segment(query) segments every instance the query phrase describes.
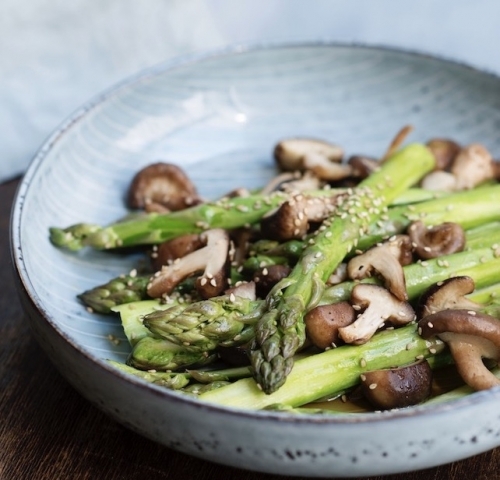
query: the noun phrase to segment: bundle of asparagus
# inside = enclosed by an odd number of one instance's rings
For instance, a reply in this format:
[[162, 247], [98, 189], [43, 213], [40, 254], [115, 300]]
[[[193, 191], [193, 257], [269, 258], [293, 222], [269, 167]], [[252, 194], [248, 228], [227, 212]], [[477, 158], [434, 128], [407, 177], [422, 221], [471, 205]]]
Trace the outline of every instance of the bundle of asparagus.
[[[327, 284], [330, 276], [343, 262], [406, 230], [416, 219], [428, 226], [453, 222], [465, 229], [466, 248], [462, 251], [403, 266], [406, 301], [413, 303], [430, 287], [452, 276], [468, 276], [475, 282], [477, 298], [481, 299], [478, 309], [496, 315], [496, 306], [486, 309], [492, 298], [490, 288], [496, 285], [500, 263], [499, 252], [500, 236], [498, 203], [500, 199], [500, 185], [492, 184], [450, 193], [432, 193], [412, 187], [436, 167], [436, 156], [424, 145], [412, 144], [389, 156], [366, 178], [350, 188], [316, 190], [301, 194], [286, 192], [252, 194], [198, 205], [171, 213], [151, 213], [104, 227], [86, 224], [50, 229], [50, 239], [57, 247], [77, 250], [86, 246], [103, 249], [141, 245], [157, 245], [170, 239], [217, 229], [229, 231], [244, 227], [264, 232], [266, 217], [281, 221], [271, 215], [279, 206], [295, 209], [292, 230], [297, 230], [305, 212], [303, 199], [319, 198], [325, 210], [319, 229], [298, 233], [292, 241], [261, 241], [254, 244], [254, 258], [264, 258], [267, 267], [288, 261], [291, 267], [264, 298], [248, 298], [230, 291], [208, 298], [200, 297], [196, 290], [188, 302], [175, 302], [175, 291], [183, 288], [179, 282], [160, 299], [151, 300], [152, 275], [126, 275], [82, 293], [79, 298], [93, 310], [101, 313], [118, 312], [132, 348], [128, 366], [118, 367], [154, 383], [198, 395], [204, 400], [237, 407], [268, 408], [274, 405], [298, 407], [328, 395], [339, 395], [356, 385], [364, 372], [408, 364], [418, 358], [426, 358], [434, 368], [452, 360], [444, 344], [438, 337], [423, 340], [414, 321], [401, 328], [379, 331], [368, 342], [332, 348], [322, 353], [308, 354], [305, 315], [317, 306], [336, 304], [350, 299], [357, 284], [384, 284], [379, 276], [356, 280], [346, 280], [334, 285]], [[252, 365], [213, 371], [192, 369], [220, 357], [220, 348], [242, 346], [248, 349]], [[234, 279], [241, 279], [241, 265], [231, 273]], [[202, 277], [201, 282], [211, 282], [212, 276]]]

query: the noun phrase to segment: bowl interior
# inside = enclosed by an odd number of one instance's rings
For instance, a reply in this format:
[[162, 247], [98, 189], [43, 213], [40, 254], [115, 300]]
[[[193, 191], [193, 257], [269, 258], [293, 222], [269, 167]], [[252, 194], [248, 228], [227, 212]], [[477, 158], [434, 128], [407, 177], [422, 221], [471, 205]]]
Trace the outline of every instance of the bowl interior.
[[[310, 136], [340, 143], [349, 154], [381, 155], [394, 134], [405, 124], [416, 127], [410, 140], [425, 141], [433, 137], [451, 137], [462, 143], [482, 142], [494, 153], [500, 149], [500, 91], [498, 78], [463, 66], [419, 55], [382, 49], [332, 45], [303, 45], [239, 50], [185, 60], [147, 72], [98, 98], [67, 122], [51, 139], [37, 156], [25, 178], [18, 200], [18, 231], [14, 235], [15, 255], [23, 267], [22, 279], [37, 306], [55, 327], [92, 358], [124, 360], [128, 352], [128, 346], [117, 319], [88, 313], [76, 300], [76, 294], [133, 268], [138, 258], [86, 250], [75, 254], [57, 250], [48, 241], [48, 227], [65, 226], [82, 221], [104, 224], [125, 215], [124, 194], [134, 173], [141, 167], [158, 160], [177, 163], [185, 169], [205, 198], [214, 198], [238, 186], [256, 187], [265, 183], [275, 172], [272, 156], [273, 145], [283, 137]], [[120, 344], [110, 341], [110, 335], [120, 340]]]

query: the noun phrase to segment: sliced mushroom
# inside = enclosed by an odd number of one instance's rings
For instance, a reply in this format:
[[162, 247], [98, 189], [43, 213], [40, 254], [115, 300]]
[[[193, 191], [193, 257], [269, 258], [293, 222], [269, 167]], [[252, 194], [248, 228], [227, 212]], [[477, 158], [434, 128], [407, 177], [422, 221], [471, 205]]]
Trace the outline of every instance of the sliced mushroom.
[[411, 263], [412, 259], [412, 249], [411, 242], [408, 236], [404, 235], [396, 235], [387, 241], [369, 249], [365, 252], [352, 258], [347, 265], [347, 271], [348, 277], [354, 280], [359, 280], [370, 276], [376, 271], [384, 280], [385, 285], [399, 300], [407, 300], [406, 283], [402, 266]]
[[408, 302], [400, 300], [383, 287], [377, 285], [365, 284], [358, 284], [353, 287], [350, 301], [355, 310], [364, 310], [351, 325], [339, 329], [339, 336], [347, 343], [359, 345], [365, 343], [375, 334], [377, 330], [385, 325], [385, 321], [395, 325], [403, 325], [415, 320], [415, 312]]
[[320, 189], [323, 185], [320, 179], [311, 172], [307, 172], [302, 173], [298, 171], [293, 172], [285, 172], [274, 177], [260, 192], [263, 195], [276, 191], [283, 191], [292, 193], [296, 193]]
[[436, 283], [429, 287], [420, 297], [417, 303], [417, 310], [419, 318], [421, 318], [440, 311], [450, 309], [461, 309], [476, 310], [480, 308], [480, 305], [464, 296], [471, 293], [475, 290], [475, 282], [471, 277], [465, 276], [456, 276]]
[[140, 170], [134, 177], [128, 191], [127, 203], [129, 207], [135, 209], [154, 208], [167, 209], [171, 211], [181, 210], [194, 205], [201, 201], [198, 195], [196, 188], [184, 171], [179, 167], [174, 164], [159, 162], [150, 165]]
[[312, 153], [304, 155], [302, 163], [305, 169], [311, 172], [321, 180], [330, 181], [337, 181], [352, 176], [353, 172], [353, 167], [349, 164], [332, 161], [327, 157], [319, 153]]
[[381, 163], [387, 159], [395, 153], [401, 146], [406, 139], [409, 134], [413, 131], [413, 126], [409, 125], [405, 125], [398, 131], [387, 148], [385, 153], [381, 159]]
[[373, 158], [360, 155], [353, 155], [348, 159], [347, 164], [352, 167], [352, 174], [354, 177], [363, 179], [368, 177], [372, 173], [377, 170], [380, 166], [379, 162]]
[[454, 161], [451, 168], [451, 172], [457, 180], [456, 186], [456, 190], [471, 189], [480, 184], [490, 179], [494, 179], [494, 172], [493, 159], [489, 151], [483, 146], [479, 144], [472, 144], [465, 147], [459, 152]]
[[305, 317], [306, 333], [308, 337], [315, 346], [324, 350], [337, 345], [342, 342], [339, 336], [339, 328], [344, 327], [353, 323], [357, 314], [349, 302], [340, 302], [334, 304], [317, 306], [308, 312]]
[[274, 157], [280, 169], [284, 171], [290, 171], [303, 170], [303, 159], [305, 155], [312, 154], [319, 154], [327, 158], [332, 161], [339, 162], [342, 160], [344, 154], [343, 150], [340, 146], [326, 142], [326, 141], [308, 138], [292, 138], [283, 140], [277, 144], [274, 150]]
[[418, 220], [411, 223], [407, 230], [409, 236], [416, 254], [422, 259], [429, 259], [463, 251], [466, 243], [466, 238], [464, 230], [459, 224], [451, 222], [447, 222], [431, 227], [427, 227], [422, 221]]
[[301, 239], [309, 230], [310, 223], [316, 222], [320, 222], [329, 216], [335, 210], [342, 195], [338, 194], [326, 197], [312, 197], [301, 194], [296, 194], [289, 200], [285, 201], [280, 207], [267, 215], [261, 220], [261, 231], [264, 238], [281, 241], [296, 239]]
[[253, 275], [253, 280], [256, 285], [257, 295], [261, 298], [265, 298], [274, 286], [281, 280], [289, 275], [291, 268], [287, 265], [270, 265], [257, 269]]
[[498, 362], [500, 358], [500, 319], [478, 312], [459, 309], [450, 309], [441, 311], [427, 316], [419, 321], [419, 331], [422, 337], [426, 339], [436, 336], [448, 345], [456, 365], [458, 372], [464, 381], [472, 388], [476, 390], [484, 390], [500, 385], [500, 380], [488, 370], [483, 362], [483, 358], [493, 359]]
[[152, 278], [147, 289], [148, 295], [153, 298], [158, 298], [170, 294], [181, 281], [192, 275], [203, 272], [201, 276], [196, 280], [196, 289], [203, 298], [210, 298], [223, 292], [227, 285], [227, 277], [228, 255], [230, 243], [228, 233], [221, 229], [211, 229], [199, 235], [205, 246], [188, 254], [169, 265], [163, 266]]
[[154, 270], [157, 271], [161, 269], [164, 265], [170, 264], [176, 260], [183, 257], [196, 250], [202, 247], [204, 243], [198, 234], [186, 234], [162, 243], [158, 247], [153, 249], [151, 256]]
[[436, 165], [435, 170], [445, 170], [449, 169], [459, 152], [461, 148], [457, 143], [452, 140], [444, 138], [435, 138], [428, 141], [426, 145], [431, 151], [433, 153], [436, 160]]
[[420, 403], [430, 396], [432, 387], [432, 371], [426, 359], [414, 363], [397, 368], [377, 370], [367, 372], [361, 375], [361, 386], [363, 394], [375, 407], [383, 410], [406, 407]]
[[456, 188], [456, 180], [455, 176], [451, 173], [446, 171], [436, 170], [426, 175], [422, 180], [420, 184], [421, 187], [426, 190], [434, 191], [453, 192]]
[[334, 271], [328, 278], [325, 284], [329, 286], [338, 284], [348, 279], [347, 270], [347, 264], [343, 262], [341, 262]]
[[224, 293], [227, 295], [232, 295], [250, 300], [255, 300], [257, 296], [256, 293], [256, 286], [254, 281], [250, 281], [248, 282], [240, 282], [233, 287], [227, 289]]

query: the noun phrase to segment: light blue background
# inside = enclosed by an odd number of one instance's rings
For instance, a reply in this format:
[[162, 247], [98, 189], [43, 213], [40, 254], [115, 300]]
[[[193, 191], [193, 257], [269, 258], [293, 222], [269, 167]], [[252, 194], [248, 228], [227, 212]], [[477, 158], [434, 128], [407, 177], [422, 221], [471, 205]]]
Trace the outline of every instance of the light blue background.
[[422, 0], [415, 2], [400, 0], [108, 0], [32, 0], [25, 2], [2, 0], [0, 8], [0, 180], [4, 180], [24, 171], [38, 147], [54, 128], [91, 97], [137, 71], [176, 56], [238, 43], [318, 39], [392, 46], [442, 56], [500, 74], [500, 2], [493, 0]]

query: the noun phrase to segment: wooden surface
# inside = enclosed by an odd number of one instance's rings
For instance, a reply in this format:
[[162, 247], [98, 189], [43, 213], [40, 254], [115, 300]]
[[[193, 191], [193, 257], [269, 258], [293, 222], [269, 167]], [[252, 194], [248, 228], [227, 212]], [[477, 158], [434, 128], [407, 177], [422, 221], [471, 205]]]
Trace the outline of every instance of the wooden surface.
[[[16, 190], [17, 180], [0, 185], [0, 218], [1, 226], [0, 245], [1, 265], [0, 306], [2, 314], [0, 318], [0, 480], [117, 479], [224, 480], [279, 480], [286, 477], [243, 471], [210, 463], [172, 451], [132, 433], [100, 412], [73, 390], [59, 374], [33, 339], [17, 298], [13, 280], [9, 248], [9, 223], [10, 207]], [[457, 463], [422, 471], [398, 475], [369, 477], [370, 480], [405, 480], [452, 479], [491, 480], [500, 479], [500, 448]]]

